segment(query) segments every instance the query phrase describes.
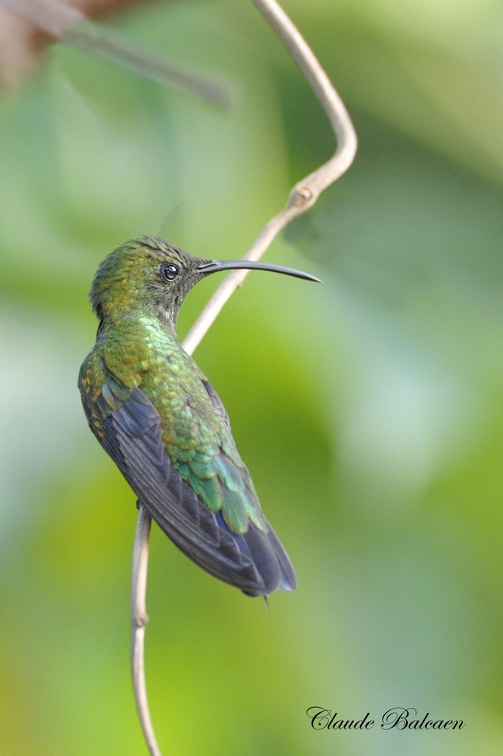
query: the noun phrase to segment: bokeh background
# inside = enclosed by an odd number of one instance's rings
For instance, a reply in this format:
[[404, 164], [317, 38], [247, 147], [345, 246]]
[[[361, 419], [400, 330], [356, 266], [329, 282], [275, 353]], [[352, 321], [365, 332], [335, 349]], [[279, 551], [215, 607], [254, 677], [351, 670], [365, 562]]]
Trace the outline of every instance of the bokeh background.
[[[251, 469], [264, 509], [291, 554], [300, 579], [297, 592], [272, 596], [270, 610], [199, 571], [153, 528], [148, 598], [147, 671], [152, 718], [165, 753], [262, 755], [503, 754], [503, 553], [503, 224], [503, 5], [500, 1], [284, 0], [348, 105], [361, 142], [355, 166], [269, 251], [267, 259], [304, 268], [322, 277], [323, 287], [263, 274], [249, 276], [194, 355], [228, 408], [239, 449]], [[266, 221], [284, 204], [291, 184], [329, 157], [335, 147], [325, 117], [299, 72], [250, 2], [148, 3], [115, 16], [111, 22], [142, 49], [168, 55], [228, 86], [231, 104], [225, 111], [169, 89], [87, 52], [55, 44], [34, 76], [0, 96], [0, 372], [1, 490], [0, 753], [5, 754], [139, 755], [145, 751], [135, 713], [129, 673], [129, 589], [131, 550], [136, 519], [134, 496], [87, 429], [76, 385], [79, 365], [94, 342], [96, 323], [86, 299], [92, 276], [104, 254], [133, 235], [158, 232], [198, 255], [217, 258], [242, 256]], [[384, 732], [379, 717], [395, 705], [466, 723], [462, 732]], [[316, 704], [353, 720], [370, 711], [375, 728], [363, 733], [312, 730], [305, 711]], [[213, 278], [193, 290], [184, 307], [179, 331], [184, 334], [218, 282]]]

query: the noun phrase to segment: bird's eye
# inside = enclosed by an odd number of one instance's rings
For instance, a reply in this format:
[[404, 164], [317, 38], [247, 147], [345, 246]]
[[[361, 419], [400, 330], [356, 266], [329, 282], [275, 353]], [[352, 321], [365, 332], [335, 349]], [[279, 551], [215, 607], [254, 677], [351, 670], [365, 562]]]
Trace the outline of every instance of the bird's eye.
[[160, 271], [162, 278], [166, 281], [172, 281], [176, 278], [179, 273], [179, 267], [171, 263], [163, 263], [160, 267]]

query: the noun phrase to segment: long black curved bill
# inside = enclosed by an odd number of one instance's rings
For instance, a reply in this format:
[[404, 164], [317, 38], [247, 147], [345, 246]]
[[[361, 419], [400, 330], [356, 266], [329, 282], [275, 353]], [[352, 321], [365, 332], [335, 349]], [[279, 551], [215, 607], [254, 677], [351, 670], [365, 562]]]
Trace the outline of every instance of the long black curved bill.
[[236, 269], [254, 269], [275, 272], [284, 274], [315, 282], [321, 282], [319, 278], [299, 270], [278, 265], [259, 261], [253, 261], [243, 259], [239, 260], [229, 260], [213, 261], [199, 265], [197, 270], [205, 275], [221, 271]]

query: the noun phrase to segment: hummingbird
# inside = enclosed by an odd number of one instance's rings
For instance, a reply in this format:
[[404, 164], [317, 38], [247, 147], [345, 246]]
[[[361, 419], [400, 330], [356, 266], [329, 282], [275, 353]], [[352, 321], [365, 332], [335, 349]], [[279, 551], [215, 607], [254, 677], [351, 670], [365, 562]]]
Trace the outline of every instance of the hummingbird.
[[219, 396], [202, 371], [182, 347], [176, 333], [177, 316], [185, 296], [196, 283], [212, 273], [233, 269], [262, 269], [319, 282], [313, 275], [282, 266], [247, 260], [212, 260], [196, 257], [159, 237], [143, 236], [128, 241], [108, 255], [96, 271], [89, 298], [99, 323], [95, 345], [80, 367], [79, 384], [84, 410], [91, 430], [123, 474], [137, 498], [171, 541], [203, 570], [249, 595], [266, 597], [278, 589], [290, 591], [296, 588], [296, 576], [288, 555], [263, 514], [249, 472], [241, 458], [233, 438], [228, 415]]

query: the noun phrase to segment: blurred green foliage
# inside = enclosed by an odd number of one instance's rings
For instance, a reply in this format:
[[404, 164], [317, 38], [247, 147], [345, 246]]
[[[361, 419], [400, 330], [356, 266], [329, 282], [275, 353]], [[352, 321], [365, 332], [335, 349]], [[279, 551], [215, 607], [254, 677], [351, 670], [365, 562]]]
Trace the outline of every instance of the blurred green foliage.
[[[147, 671], [152, 714], [160, 744], [168, 754], [413, 754], [499, 754], [503, 752], [502, 619], [503, 456], [502, 57], [503, 4], [494, 0], [451, 2], [285, 0], [285, 7], [308, 39], [351, 110], [361, 142], [355, 167], [269, 252], [268, 259], [303, 267], [323, 277], [323, 287], [251, 274], [195, 354], [226, 404], [239, 448], [251, 470], [265, 510], [289, 551], [300, 577], [296, 593], [271, 597], [271, 611], [200, 572], [157, 529], [153, 530], [148, 604]], [[0, 752], [4, 754], [137, 754], [145, 752], [133, 704], [128, 664], [130, 556], [136, 517], [133, 495], [86, 427], [76, 386], [78, 367], [92, 344], [96, 325], [86, 298], [95, 267], [107, 252], [133, 235], [159, 232], [198, 255], [235, 258], [247, 249], [266, 220], [284, 204], [290, 185], [331, 154], [334, 145], [322, 112], [298, 71], [250, 3], [225, 1], [150, 5], [115, 21], [135, 43], [200, 67], [230, 85], [232, 105], [225, 114], [81, 51], [54, 46], [41, 73], [24, 90], [0, 102], [1, 388], [1, 539]], [[317, 704], [354, 719], [369, 711], [376, 720], [395, 705], [467, 722], [462, 732], [341, 732], [311, 729], [305, 710]], [[208, 280], [193, 291], [182, 312], [181, 331], [187, 330], [217, 282]]]

